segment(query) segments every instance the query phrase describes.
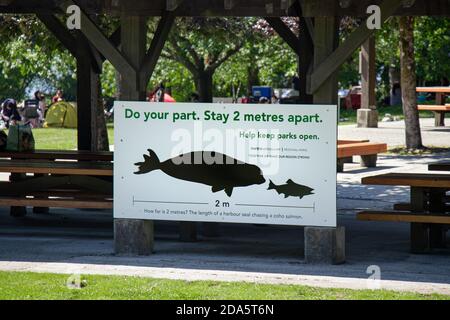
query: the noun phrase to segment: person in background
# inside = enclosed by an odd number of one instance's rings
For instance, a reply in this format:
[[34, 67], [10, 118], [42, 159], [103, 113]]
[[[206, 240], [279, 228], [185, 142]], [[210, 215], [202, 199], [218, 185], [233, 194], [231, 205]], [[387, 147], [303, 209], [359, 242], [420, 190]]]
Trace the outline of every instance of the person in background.
[[44, 120], [47, 109], [47, 106], [45, 100], [45, 96], [40, 90], [36, 91], [34, 95], [36, 100], [38, 101], [38, 107], [40, 114], [40, 121], [43, 122]]
[[22, 121], [26, 123], [30, 123], [33, 128], [39, 128], [43, 124], [46, 110], [45, 97], [39, 90], [34, 93], [34, 99], [26, 100], [24, 104], [24, 107], [22, 111]]
[[165, 98], [165, 86], [162, 82], [157, 86], [149, 93], [148, 98], [147, 98], [149, 102], [164, 102]]
[[266, 97], [261, 97], [259, 100], [259, 104], [270, 104], [270, 100]]
[[271, 100], [271, 104], [279, 104], [279, 100], [277, 96], [274, 94], [272, 94]]
[[16, 123], [20, 121], [21, 121], [21, 117], [18, 111], [17, 106], [17, 102], [13, 99], [8, 99], [4, 101], [2, 110], [1, 115], [1, 119], [5, 122], [6, 128], [8, 128], [12, 125], [18, 124]]
[[60, 89], [58, 89], [55, 95], [52, 99], [52, 104], [59, 102], [64, 101], [63, 95], [63, 91]]

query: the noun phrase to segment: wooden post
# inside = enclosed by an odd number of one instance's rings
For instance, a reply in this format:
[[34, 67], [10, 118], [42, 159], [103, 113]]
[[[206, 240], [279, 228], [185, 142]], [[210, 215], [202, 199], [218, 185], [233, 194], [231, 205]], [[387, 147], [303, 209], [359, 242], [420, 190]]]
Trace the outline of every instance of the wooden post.
[[[341, 227], [306, 227], [304, 233], [305, 259], [306, 263], [326, 263], [339, 264], [345, 262], [345, 228]], [[324, 61], [332, 54], [338, 43], [338, 27], [336, 18], [322, 17], [316, 17], [314, 28], [314, 68], [318, 67]], [[314, 104], [337, 104], [338, 93], [338, 89], [336, 73], [334, 73], [324, 81], [314, 93], [313, 98]]]
[[[95, 77], [98, 77], [98, 74], [95, 74], [92, 67], [92, 62], [90, 56], [87, 52], [85, 46], [79, 46], [76, 57], [77, 61], [77, 116], [78, 120], [77, 125], [77, 132], [78, 150], [91, 150], [92, 143], [93, 139], [92, 134], [92, 111], [96, 106], [96, 101], [95, 97], [98, 93], [96, 92], [98, 89], [95, 82]], [[79, 43], [86, 43], [81, 38], [85, 38], [82, 34], [78, 34], [77, 39], [82, 41], [76, 41]]]
[[308, 93], [308, 75], [311, 71], [313, 62], [314, 54], [314, 46], [305, 18], [300, 17], [299, 24], [300, 22], [299, 39], [298, 65], [298, 72], [300, 88], [299, 97], [299, 103], [306, 104], [313, 104], [313, 95]]
[[[121, 37], [122, 53], [135, 70], [139, 70], [146, 54], [146, 43], [147, 27], [146, 23], [147, 19], [145, 17], [137, 16], [121, 16]], [[135, 73], [128, 73], [122, 72], [121, 95], [121, 100], [136, 101], [145, 101], [146, 95], [146, 83], [141, 83]]]
[[300, 32], [298, 38], [280, 18], [269, 17], [265, 17], [265, 19], [278, 34], [291, 48], [298, 56], [299, 95], [299, 103], [310, 104], [313, 102], [313, 96], [308, 93], [308, 75], [312, 68], [312, 64], [314, 47], [309, 30], [306, 19], [301, 16], [301, 11], [298, 11], [300, 22]]
[[[332, 17], [315, 17], [314, 36], [314, 68], [316, 68], [332, 54], [338, 43], [338, 31], [336, 18]], [[314, 93], [313, 100], [314, 104], [337, 104], [338, 92], [338, 87], [336, 73], [335, 73], [322, 83], [322, 84]]]
[[367, 39], [361, 47], [361, 53], [360, 57], [361, 69], [360, 71], [361, 75], [362, 92], [361, 107], [357, 114], [357, 121], [358, 127], [369, 128], [374, 128], [378, 127], [378, 113], [376, 110], [376, 98], [375, 94], [376, 78], [376, 65], [375, 56], [376, 52], [375, 47], [375, 38], [372, 36]]
[[[427, 253], [430, 249], [430, 229], [428, 224], [422, 223], [411, 223], [410, 236], [411, 253]], [[426, 209], [427, 198], [427, 190], [424, 188], [415, 187], [411, 187], [410, 197], [411, 209], [412, 212], [424, 212], [427, 208]]]
[[[433, 188], [430, 192], [429, 200], [430, 204], [430, 212], [433, 213], [441, 214], [445, 213], [446, 201], [445, 203], [446, 192], [445, 190], [437, 189]], [[439, 224], [430, 224], [430, 248], [446, 248], [446, 226]]]
[[[153, 252], [154, 236], [154, 222], [148, 220], [126, 219], [114, 219], [114, 229], [115, 253], [129, 255], [148, 255]], [[140, 66], [144, 58], [146, 51], [146, 35], [147, 29], [146, 22], [146, 18], [134, 16], [121, 16], [121, 39], [122, 53], [130, 64], [137, 70]], [[144, 101], [146, 96], [145, 87], [139, 80], [135, 73], [128, 73], [122, 72], [121, 77], [121, 94], [120, 99], [126, 101]]]

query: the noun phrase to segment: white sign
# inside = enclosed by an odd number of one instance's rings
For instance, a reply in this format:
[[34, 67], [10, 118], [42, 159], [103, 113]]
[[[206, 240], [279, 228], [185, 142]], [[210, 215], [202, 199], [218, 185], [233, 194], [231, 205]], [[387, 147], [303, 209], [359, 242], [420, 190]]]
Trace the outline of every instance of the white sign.
[[306, 105], [193, 104], [132, 102], [115, 102], [114, 208], [114, 218], [186, 221], [315, 226], [336, 226], [336, 153], [337, 113], [336, 106]]

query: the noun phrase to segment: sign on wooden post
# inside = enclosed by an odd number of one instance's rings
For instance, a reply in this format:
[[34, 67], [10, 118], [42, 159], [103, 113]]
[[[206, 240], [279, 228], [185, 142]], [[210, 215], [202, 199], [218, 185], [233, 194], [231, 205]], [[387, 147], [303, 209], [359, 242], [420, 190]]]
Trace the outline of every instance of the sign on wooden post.
[[336, 106], [316, 105], [263, 105], [154, 103], [138, 102], [115, 102], [114, 214], [114, 218], [185, 221], [216, 222], [336, 227], [336, 149], [337, 113]]

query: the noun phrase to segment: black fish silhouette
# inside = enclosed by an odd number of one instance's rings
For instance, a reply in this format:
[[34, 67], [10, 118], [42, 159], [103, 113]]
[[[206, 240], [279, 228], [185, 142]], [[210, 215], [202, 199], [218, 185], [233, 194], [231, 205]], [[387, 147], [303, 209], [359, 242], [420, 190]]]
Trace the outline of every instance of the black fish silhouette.
[[270, 182], [268, 190], [275, 190], [280, 194], [284, 194], [284, 198], [291, 197], [298, 197], [301, 199], [305, 196], [312, 195], [314, 190], [314, 189], [311, 188], [306, 186], [297, 184], [290, 179], [285, 183], [287, 184], [276, 186], [271, 180]]
[[144, 161], [134, 164], [140, 168], [135, 174], [145, 174], [155, 170], [160, 170], [168, 175], [177, 179], [199, 183], [211, 186], [214, 193], [223, 190], [230, 198], [235, 187], [243, 187], [257, 184], [261, 184], [265, 182], [261, 169], [255, 165], [247, 164], [220, 153], [202, 151], [189, 153], [161, 162], [153, 150], [148, 149], [149, 155], [144, 155]]

